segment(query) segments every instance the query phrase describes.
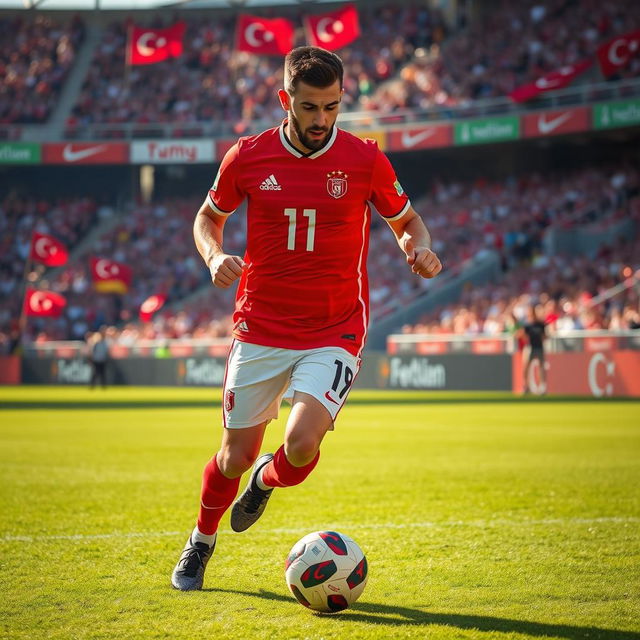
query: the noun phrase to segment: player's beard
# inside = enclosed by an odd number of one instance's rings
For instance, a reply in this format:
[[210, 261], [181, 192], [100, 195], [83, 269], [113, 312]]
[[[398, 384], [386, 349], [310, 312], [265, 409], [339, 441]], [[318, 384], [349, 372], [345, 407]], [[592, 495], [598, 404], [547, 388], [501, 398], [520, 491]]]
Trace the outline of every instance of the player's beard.
[[[290, 112], [289, 117], [294, 130], [298, 139], [305, 148], [316, 151], [322, 148], [327, 142], [331, 134], [332, 128], [309, 127], [304, 133], [302, 130], [299, 123], [294, 114]], [[313, 139], [307, 135], [307, 131], [326, 131], [326, 135], [320, 139]]]

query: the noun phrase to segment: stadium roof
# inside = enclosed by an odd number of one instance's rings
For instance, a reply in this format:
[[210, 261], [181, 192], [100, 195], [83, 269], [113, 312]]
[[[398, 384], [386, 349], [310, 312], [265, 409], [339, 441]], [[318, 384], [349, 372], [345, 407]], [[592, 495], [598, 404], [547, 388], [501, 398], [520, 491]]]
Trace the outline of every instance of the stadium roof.
[[336, 1], [334, 0], [0, 0], [0, 9], [81, 10], [145, 10], [161, 8], [197, 9], [212, 8], [242, 8], [276, 6], [309, 4], [313, 2], [318, 3]]

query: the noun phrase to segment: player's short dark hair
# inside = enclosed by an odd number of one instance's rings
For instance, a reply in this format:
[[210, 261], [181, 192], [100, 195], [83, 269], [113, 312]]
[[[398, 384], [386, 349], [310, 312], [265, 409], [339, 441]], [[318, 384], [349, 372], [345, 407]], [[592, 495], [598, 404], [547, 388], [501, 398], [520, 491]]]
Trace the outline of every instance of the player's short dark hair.
[[285, 59], [285, 76], [284, 80], [285, 90], [290, 93], [294, 92], [299, 81], [317, 88], [324, 88], [334, 84], [337, 79], [342, 90], [343, 84], [343, 65], [339, 56], [322, 48], [310, 46], [302, 46], [294, 49], [288, 53]]

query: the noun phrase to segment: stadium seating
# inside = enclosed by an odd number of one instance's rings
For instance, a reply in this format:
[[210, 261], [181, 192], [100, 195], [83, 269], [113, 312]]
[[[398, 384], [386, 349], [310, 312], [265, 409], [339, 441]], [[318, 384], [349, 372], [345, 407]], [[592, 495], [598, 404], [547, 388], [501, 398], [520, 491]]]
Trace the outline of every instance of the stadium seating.
[[512, 332], [525, 321], [528, 306], [538, 306], [551, 334], [562, 335], [570, 331], [581, 329], [640, 330], [639, 295], [637, 288], [630, 287], [618, 295], [599, 304], [592, 303], [595, 296], [617, 285], [640, 269], [640, 234], [634, 240], [618, 242], [614, 247], [603, 247], [596, 258], [559, 256], [541, 257], [532, 264], [523, 264], [509, 271], [501, 282], [468, 289], [456, 303], [424, 316], [416, 324], [403, 326], [402, 332], [437, 335], [498, 335]]
[[[277, 89], [282, 86], [282, 58], [258, 57], [234, 51], [235, 17], [217, 16], [206, 20], [186, 17], [185, 53], [181, 58], [146, 67], [134, 67], [125, 75], [126, 24], [119, 22], [108, 27], [94, 55], [94, 59], [69, 123], [69, 130], [91, 123], [169, 123], [175, 126], [174, 136], [182, 134], [186, 125], [213, 121], [233, 123], [235, 132], [241, 135], [255, 122], [273, 123], [281, 120], [283, 113], [277, 98]], [[444, 22], [437, 11], [413, 5], [395, 8], [390, 4], [377, 7], [360, 6], [362, 37], [340, 52], [346, 67], [344, 108], [360, 108], [360, 97], [370, 94], [380, 82], [392, 76], [418, 46], [426, 46], [445, 35]], [[197, 135], [198, 128], [187, 127], [186, 134]], [[301, 29], [297, 36], [297, 44], [305, 44]], [[122, 135], [115, 127], [111, 135]], [[149, 132], [141, 128], [141, 135]], [[299, 25], [300, 16], [294, 16]]]
[[[369, 110], [387, 113], [399, 108], [418, 109], [442, 108], [444, 113], [447, 106], [470, 103], [475, 100], [505, 96], [517, 87], [533, 82], [545, 74], [587, 58], [594, 58], [599, 45], [611, 37], [624, 33], [640, 22], [640, 5], [633, 0], [623, 0], [613, 3], [603, 3], [592, 0], [585, 2], [567, 2], [560, 0], [513, 2], [503, 0], [495, 4], [468, 28], [457, 31], [441, 47], [417, 48], [412, 58], [400, 71], [397, 77], [363, 100], [363, 107]], [[636, 57], [612, 79], [640, 76], [640, 58]], [[603, 81], [596, 64], [589, 78], [592, 82]]]
[[[548, 229], [603, 228], [625, 217], [640, 223], [640, 171], [634, 166], [622, 164], [604, 169], [581, 169], [550, 175], [527, 174], [502, 181], [436, 182], [428, 194], [414, 200], [414, 207], [423, 214], [434, 237], [434, 249], [443, 257], [446, 272], [456, 272], [466, 259], [488, 249], [500, 252], [507, 277], [504, 283], [469, 293], [458, 315], [448, 310], [441, 317], [429, 316], [407, 331], [422, 331], [425, 324], [432, 328], [473, 326], [475, 331], [485, 331], [495, 319], [482, 305], [497, 292], [507, 308], [511, 298], [524, 292], [536, 295], [544, 292], [556, 299], [564, 294], [550, 287], [566, 269], [582, 269], [583, 262], [567, 263], [565, 259], [549, 257], [544, 250], [544, 234]], [[59, 320], [32, 318], [29, 322], [31, 340], [81, 339], [86, 331], [104, 324], [120, 326], [127, 341], [142, 335], [149, 338], [178, 337], [220, 337], [230, 334], [233, 291], [218, 290], [209, 285], [209, 275], [193, 245], [190, 228], [199, 201], [175, 197], [153, 205], [131, 207], [116, 225], [79, 253], [53, 278], [46, 276], [45, 283], [68, 298], [66, 313]], [[19, 290], [30, 231], [38, 218], [37, 230], [51, 232], [71, 247], [103, 217], [113, 216], [113, 210], [82, 198], [53, 203], [14, 197], [2, 202], [3, 251], [0, 280], [3, 313], [0, 322], [5, 344], [19, 309]], [[378, 317], [409, 302], [437, 283], [410, 276], [392, 233], [381, 219], [374, 215], [369, 262], [372, 318]], [[124, 295], [96, 293], [90, 283], [89, 257], [106, 257], [131, 266], [134, 274], [130, 290]], [[225, 248], [232, 253], [243, 253], [245, 216], [242, 210], [230, 218], [225, 230]], [[157, 293], [168, 295], [167, 308], [157, 313], [153, 323], [141, 324], [136, 315], [143, 299]], [[610, 254], [627, 265], [632, 263], [628, 247]], [[599, 270], [607, 257], [604, 253], [595, 264]], [[201, 289], [201, 295], [190, 301], [189, 294]], [[591, 280], [582, 289], [593, 291]]]
[[51, 113], [65, 79], [74, 61], [76, 53], [84, 38], [85, 27], [81, 18], [76, 17], [65, 23], [40, 14], [34, 20], [21, 17], [0, 17], [0, 124], [28, 124], [45, 122]]
[[[468, 27], [462, 24], [448, 26], [439, 11], [416, 3], [375, 5], [358, 4], [362, 36], [339, 52], [346, 67], [344, 109], [388, 114], [399, 109], [431, 109], [444, 116], [448, 106], [507, 95], [510, 91], [566, 64], [593, 57], [599, 44], [640, 22], [640, 5], [632, 0], [609, 3], [560, 1], [514, 3], [503, 0], [497, 10], [488, 10]], [[202, 132], [197, 123], [219, 123], [222, 132], [241, 134], [278, 120], [282, 114], [276, 91], [282, 84], [282, 58], [254, 56], [234, 51], [235, 16], [224, 13], [195, 18], [186, 13], [185, 51], [181, 57], [158, 64], [127, 69], [125, 61], [128, 21], [120, 20], [104, 27], [102, 36], [68, 122], [67, 135], [74, 138], [88, 124], [113, 124], [100, 134], [105, 137], [123, 137], [125, 133], [118, 123], [138, 124], [137, 136], [153, 135], [152, 124], [167, 125], [172, 136], [199, 136]], [[84, 25], [78, 17], [65, 26], [40, 15], [35, 21], [3, 18], [0, 23], [3, 46], [0, 50], [0, 124], [45, 122], [84, 35]], [[640, 58], [636, 56], [613, 79], [640, 76]], [[282, 10], [297, 24], [301, 24], [302, 11]], [[603, 80], [596, 65], [586, 78], [592, 81]], [[296, 45], [305, 43], [303, 29], [296, 30]], [[34, 50], [40, 52], [36, 60], [29, 57]], [[163, 26], [156, 17], [150, 26]]]

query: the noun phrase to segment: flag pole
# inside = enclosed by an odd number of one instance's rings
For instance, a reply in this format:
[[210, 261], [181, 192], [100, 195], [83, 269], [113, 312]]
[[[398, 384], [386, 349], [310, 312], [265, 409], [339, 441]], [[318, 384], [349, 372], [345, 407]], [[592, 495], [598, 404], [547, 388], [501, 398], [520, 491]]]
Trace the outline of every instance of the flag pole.
[[13, 350], [13, 355], [21, 355], [23, 350], [24, 335], [26, 331], [27, 323], [27, 315], [25, 311], [26, 296], [27, 290], [27, 282], [28, 274], [30, 273], [32, 264], [31, 254], [33, 243], [33, 231], [32, 233], [29, 248], [29, 252], [26, 258], [23, 273], [22, 282], [21, 303], [20, 314], [18, 322], [18, 338]]

